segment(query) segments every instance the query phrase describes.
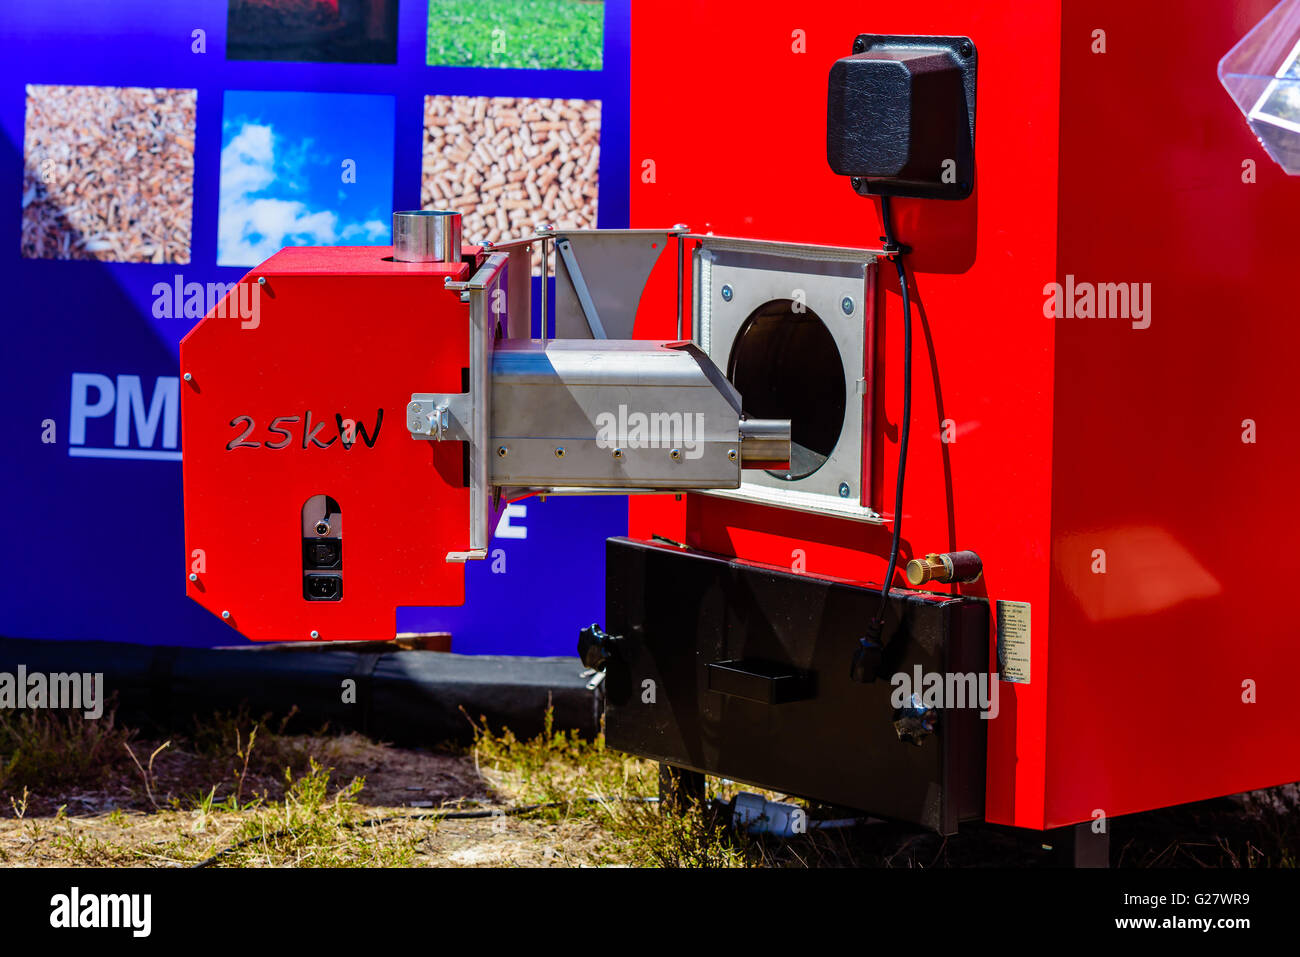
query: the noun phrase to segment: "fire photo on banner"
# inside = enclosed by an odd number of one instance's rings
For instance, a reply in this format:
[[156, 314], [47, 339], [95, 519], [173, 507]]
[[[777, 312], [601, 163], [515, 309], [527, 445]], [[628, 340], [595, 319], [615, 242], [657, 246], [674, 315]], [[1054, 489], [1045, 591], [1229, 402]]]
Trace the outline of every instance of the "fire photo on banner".
[[396, 64], [398, 0], [228, 0], [227, 39], [227, 59], [246, 60]]

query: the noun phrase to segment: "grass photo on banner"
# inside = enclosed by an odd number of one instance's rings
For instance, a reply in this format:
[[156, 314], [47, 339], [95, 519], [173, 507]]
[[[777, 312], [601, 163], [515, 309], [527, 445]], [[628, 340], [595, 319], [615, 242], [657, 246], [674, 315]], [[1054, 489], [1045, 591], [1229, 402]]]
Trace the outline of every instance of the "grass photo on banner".
[[395, 106], [389, 95], [251, 91], [226, 91], [224, 100], [220, 178], [217, 265], [254, 266], [284, 246], [383, 245], [391, 242]]
[[227, 58], [233, 60], [371, 63], [396, 64], [398, 0], [229, 0], [227, 26]]
[[427, 45], [427, 65], [540, 69], [601, 70], [603, 60], [604, 0], [430, 0]]
[[197, 91], [186, 89], [27, 85], [26, 94], [21, 241], [21, 255], [26, 258], [184, 264], [190, 263]]

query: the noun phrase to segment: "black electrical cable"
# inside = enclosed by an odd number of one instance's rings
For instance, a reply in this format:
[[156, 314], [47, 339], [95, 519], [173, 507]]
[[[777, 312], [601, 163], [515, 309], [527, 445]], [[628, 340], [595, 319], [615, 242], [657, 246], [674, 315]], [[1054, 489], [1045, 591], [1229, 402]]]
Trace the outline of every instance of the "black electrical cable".
[[[888, 562], [881, 589], [881, 600], [877, 613], [868, 624], [866, 636], [860, 640], [859, 648], [855, 655], [855, 672], [861, 671], [864, 663], [880, 653], [882, 643], [883, 627], [891, 586], [897, 563], [900, 547], [904, 485], [910, 428], [912, 383], [912, 328], [910, 295], [903, 257], [909, 248], [895, 241], [892, 225], [892, 210], [890, 196], [881, 196], [881, 218], [884, 234], [883, 241], [898, 274], [903, 307], [903, 407], [899, 436], [899, 456], [896, 477], [893, 533]], [[872, 675], [863, 675], [864, 680], [871, 680]]]

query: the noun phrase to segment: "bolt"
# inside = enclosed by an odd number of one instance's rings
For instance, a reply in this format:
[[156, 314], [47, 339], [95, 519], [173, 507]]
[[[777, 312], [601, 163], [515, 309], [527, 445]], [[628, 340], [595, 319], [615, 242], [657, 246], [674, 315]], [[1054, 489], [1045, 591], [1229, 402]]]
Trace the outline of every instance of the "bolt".
[[508, 452], [507, 447], [503, 445], [498, 447], [497, 452], [498, 457], [503, 458], [507, 456]]
[[423, 406], [419, 403], [412, 403], [411, 407], [412, 413], [419, 413], [423, 411]]
[[676, 461], [680, 461], [681, 457], [681, 450], [676, 448], [670, 450], [670, 456], [672, 460]]
[[565, 456], [566, 452], [564, 447], [560, 446], [555, 448], [554, 453], [557, 459], [561, 459]]
[[319, 639], [320, 635], [319, 631], [313, 629], [310, 633], [310, 639]]
[[727, 451], [727, 456], [730, 461], [736, 461], [738, 455], [737, 450], [733, 448]]
[[187, 372], [183, 377], [186, 382], [192, 381], [192, 374]]
[[838, 490], [840, 498], [848, 498], [851, 491], [850, 486], [846, 483], [841, 483]]
[[258, 284], [263, 286], [267, 283], [266, 277], [263, 276], [258, 278]]
[[848, 296], [844, 296], [841, 302], [841, 309], [846, 316], [852, 316], [854, 309], [854, 300]]
[[723, 300], [727, 302], [733, 301], [732, 300], [734, 292], [731, 286], [727, 284], [724, 284], [721, 289], [721, 295]]
[[224, 621], [230, 619], [231, 615], [230, 611], [226, 610], [221, 611], [221, 616]]
[[190, 582], [197, 582], [198, 578], [198, 575], [194, 573], [190, 573], [188, 577]]
[[621, 459], [624, 454], [623, 448], [616, 448], [612, 450], [612, 454], [613, 458], [617, 459]]
[[867, 41], [865, 37], [861, 36], [855, 38], [853, 45], [853, 53], [861, 53], [865, 51], [867, 47]]

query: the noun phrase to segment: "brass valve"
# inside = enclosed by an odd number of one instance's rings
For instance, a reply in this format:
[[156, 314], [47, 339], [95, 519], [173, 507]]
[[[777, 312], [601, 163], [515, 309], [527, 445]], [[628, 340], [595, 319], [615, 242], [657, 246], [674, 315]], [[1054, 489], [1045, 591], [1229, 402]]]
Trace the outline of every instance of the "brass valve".
[[944, 583], [957, 582], [973, 582], [982, 575], [982, 562], [978, 555], [970, 550], [950, 553], [929, 553], [922, 559], [912, 559], [906, 566], [905, 573], [909, 584], [916, 587], [931, 581]]

